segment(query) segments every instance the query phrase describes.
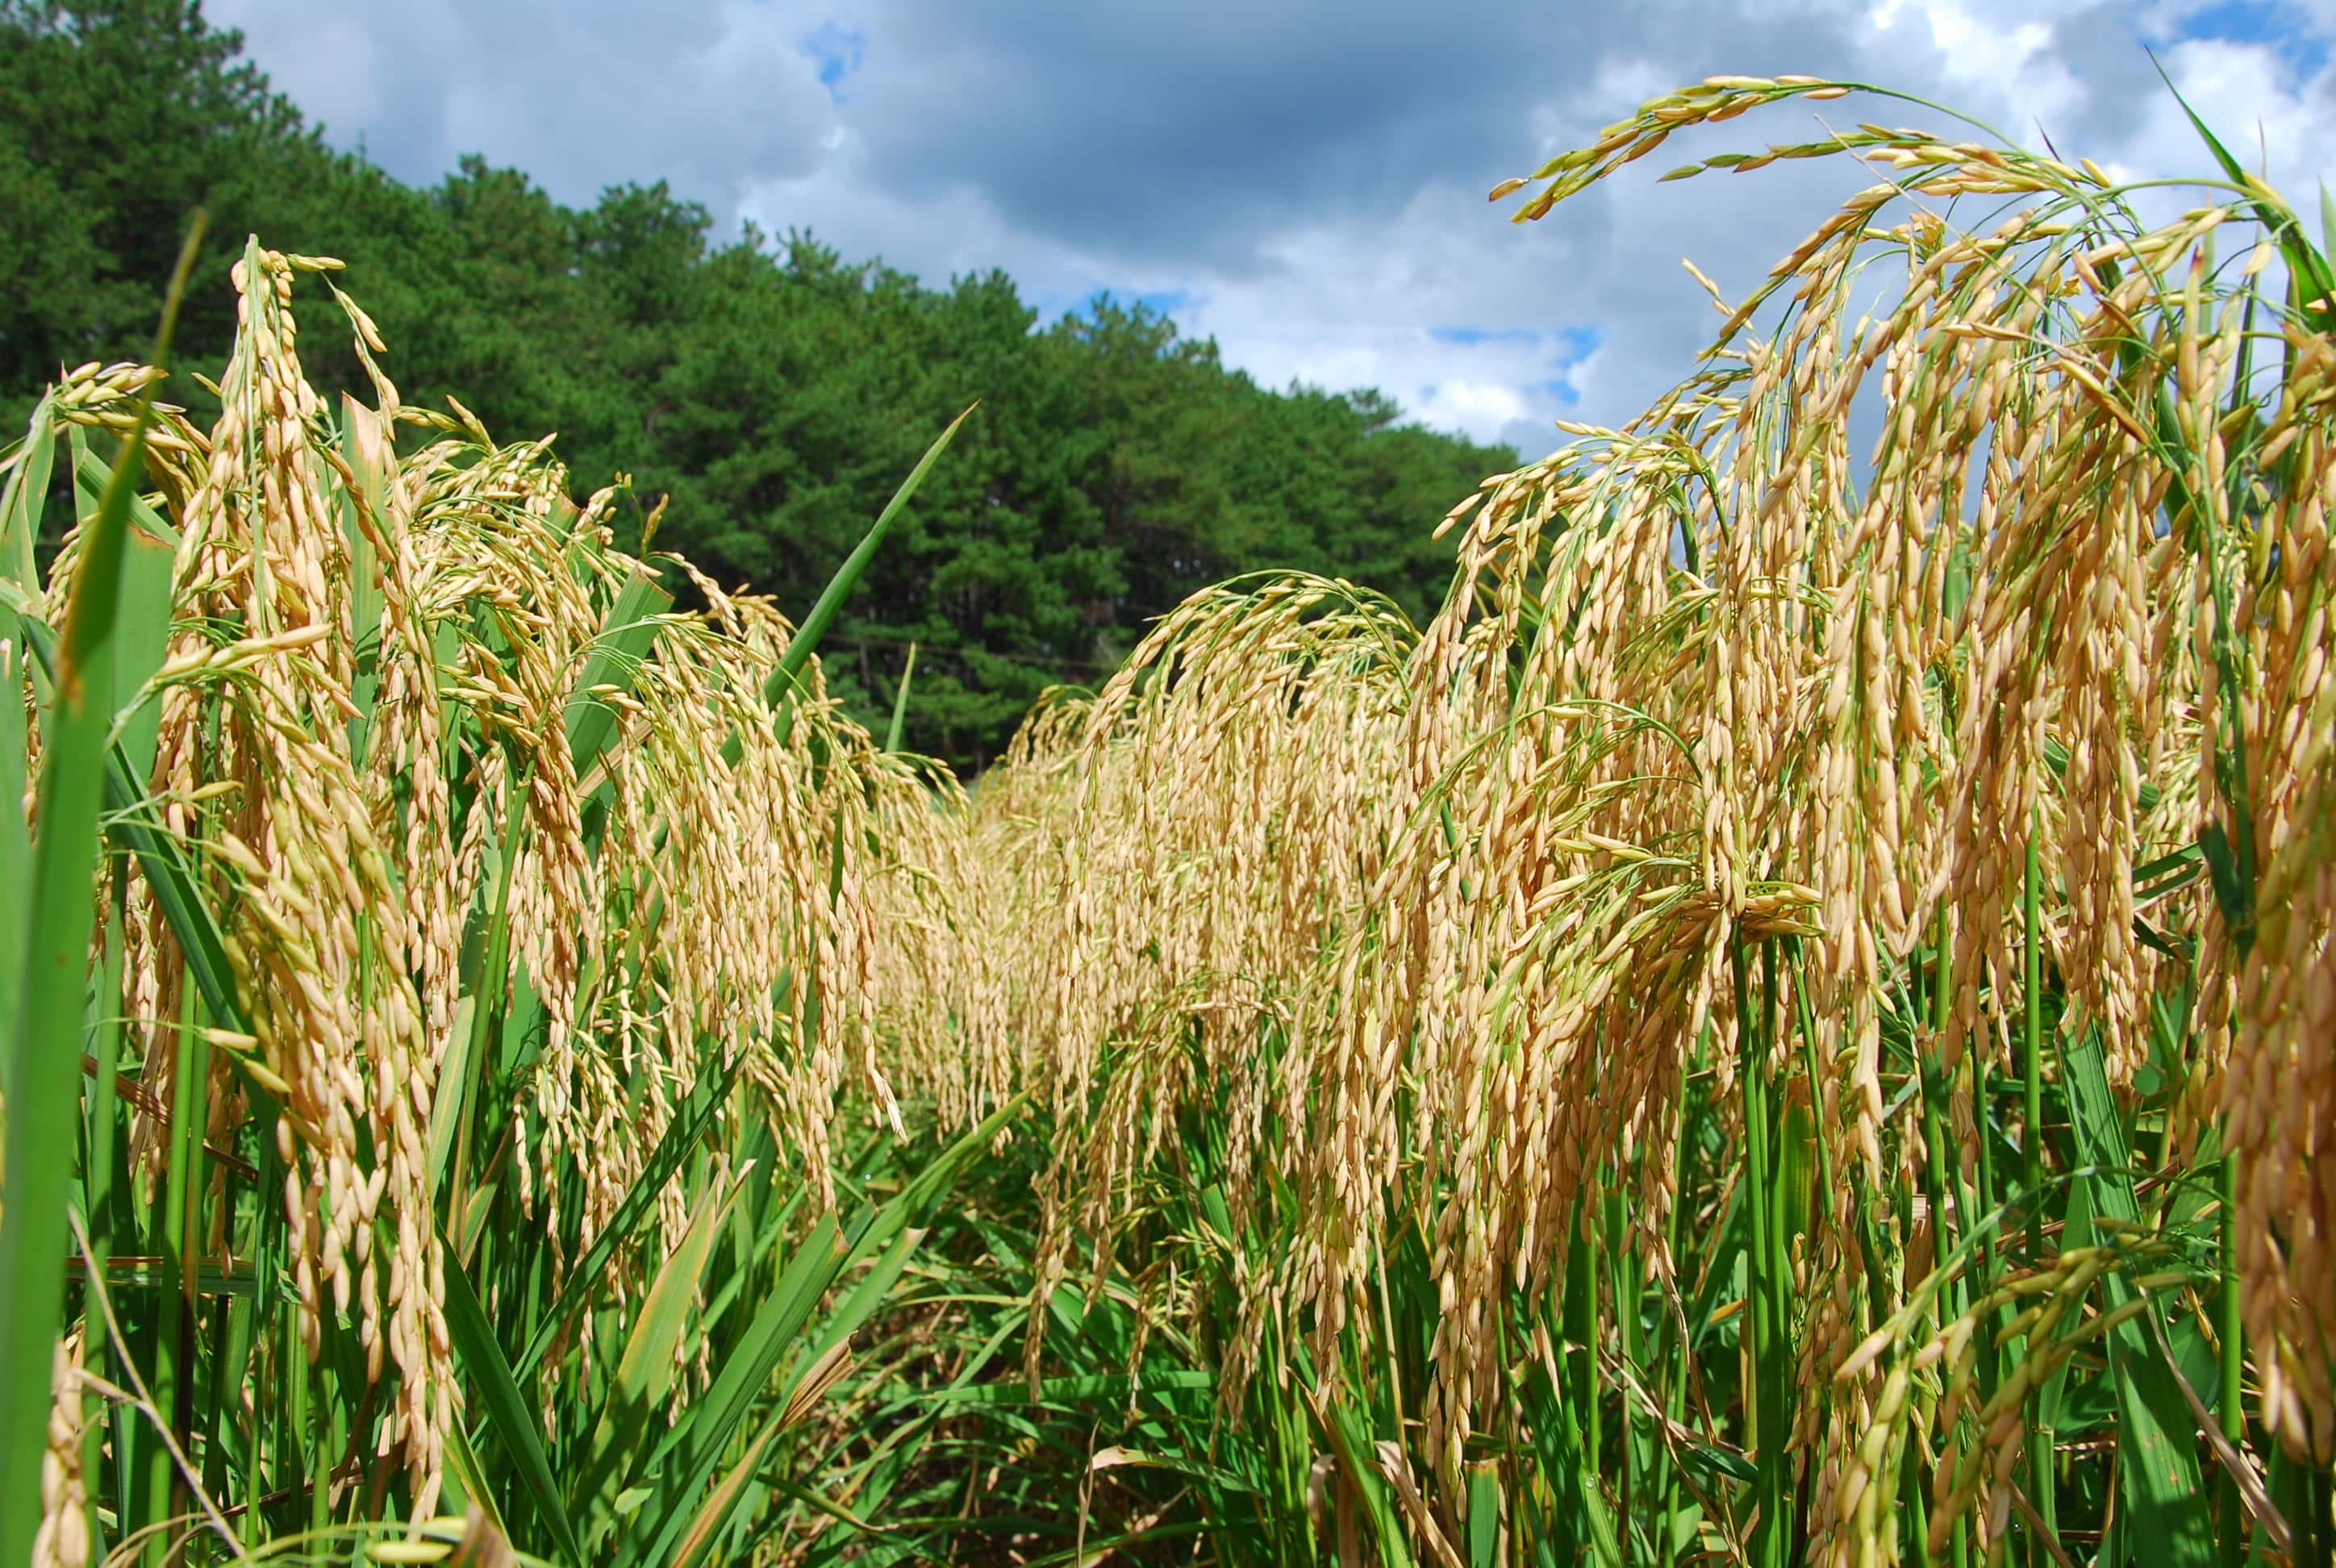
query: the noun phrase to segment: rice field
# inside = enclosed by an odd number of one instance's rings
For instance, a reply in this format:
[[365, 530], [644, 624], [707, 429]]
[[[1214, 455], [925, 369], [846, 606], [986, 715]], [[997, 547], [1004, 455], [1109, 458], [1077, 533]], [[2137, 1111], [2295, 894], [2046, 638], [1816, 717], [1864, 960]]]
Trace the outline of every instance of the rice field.
[[[1230, 582], [1185, 602], [1101, 688], [1043, 701], [1006, 760], [967, 785], [852, 720], [823, 685], [817, 640], [953, 425], [800, 625], [665, 554], [616, 548], [623, 482], [579, 500], [549, 446], [398, 400], [391, 353], [327, 260], [242, 248], [239, 332], [209, 430], [166, 403], [160, 368], [89, 365], [59, 382], [0, 471], [1, 679], [0, 931], [8, 1036], [0, 1290], [0, 1563], [1635, 1564], [2313, 1563], [2336, 1561], [2336, 703], [2328, 510], [2336, 497], [2336, 213], [2309, 223], [2200, 128], [2203, 173], [2169, 200], [1853, 83], [1723, 76], [1663, 97], [1493, 197], [1535, 220], [1680, 131], [1812, 99], [1950, 122], [1706, 157], [1670, 178], [1854, 157], [1873, 177], [1777, 266], [1657, 404], [1458, 499], [1452, 593], [1424, 626], [1363, 585], [1287, 573]], [[326, 407], [301, 373], [303, 331], [353, 337], [375, 397]]]

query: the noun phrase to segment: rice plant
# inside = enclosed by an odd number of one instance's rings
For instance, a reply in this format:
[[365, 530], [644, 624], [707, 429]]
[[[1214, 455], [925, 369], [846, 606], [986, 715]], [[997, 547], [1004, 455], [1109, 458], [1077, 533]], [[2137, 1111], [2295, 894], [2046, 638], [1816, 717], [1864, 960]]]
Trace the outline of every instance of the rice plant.
[[[836, 713], [808, 650], [848, 579], [796, 629], [763, 601], [696, 582], [706, 609], [676, 613], [662, 563], [611, 548], [612, 487], [577, 505], [541, 443], [496, 445], [473, 419], [402, 406], [364, 312], [335, 289], [378, 401], [324, 408], [301, 376], [292, 291], [336, 266], [250, 244], [237, 268], [241, 328], [209, 433], [151, 401], [159, 370], [85, 366], [54, 389], [11, 459], [5, 495], [12, 789], [39, 778], [34, 820], [5, 813], [16, 1037], [8, 1082], [8, 1135], [6, 1325], [17, 1368], [48, 1366], [63, 1310], [58, 1377], [9, 1379], [1, 1557], [63, 1562], [336, 1549], [336, 1527], [474, 1511], [564, 1560], [715, 1561], [766, 1515], [816, 1405], [953, 1161], [885, 1195], [859, 1188], [832, 1103], [847, 1081], [890, 1104], [870, 1025], [870, 881], [891, 875], [935, 819], [917, 774]], [[83, 505], [44, 582], [32, 570], [52, 464], [64, 461]], [[110, 472], [92, 438], [128, 435]]]
[[[0, 1253], [0, 1560], [778, 1563], [1206, 1561], [1231, 1563], [2328, 1563], [2336, 1553], [2336, 765], [2327, 512], [2336, 486], [2336, 272], [2292, 209], [2213, 140], [2191, 209], [1989, 134], [1861, 125], [1816, 141], [1705, 157], [1672, 178], [1845, 156], [1878, 175], [1777, 265], [1671, 394], [1460, 501], [1452, 593], [1423, 627], [1363, 585], [1288, 574], [1228, 583], [1180, 607], [1099, 690], [1042, 702], [1007, 759], [968, 787], [874, 739], [828, 698], [812, 648], [925, 466], [799, 628], [673, 558], [614, 548], [621, 482], [576, 503], [548, 448], [400, 402], [373, 326], [321, 260], [244, 248], [241, 330], [209, 432], [154, 401], [159, 368], [84, 366], [41, 404], [0, 490], [9, 689], [1, 725], [0, 979], [13, 1010]], [[1681, 131], [1792, 102], [1887, 93], [1824, 79], [1719, 77], [1654, 101], [1495, 196], [1533, 220]], [[330, 295], [374, 379], [375, 401], [324, 408], [299, 373], [295, 287]], [[79, 502], [45, 572], [34, 549], [59, 462]]]
[[[1123, 1441], [1089, 1479], [1141, 1520], [1204, 1466], [1239, 1505], [1212, 1516], [1218, 1557], [1462, 1562], [2328, 1561], [2333, 1292], [2327, 882], [2330, 264], [2291, 209], [2221, 151], [2194, 208], [2154, 227], [2102, 170], [1985, 141], [1869, 124], [1818, 142], [1709, 157], [1672, 178], [1845, 154], [1881, 171], [1737, 305], [1697, 373], [1625, 429], [1594, 429], [1455, 507], [1461, 570], [1441, 614], [1419, 629], [1348, 586], [1281, 579], [1190, 602], [1075, 716], [1054, 713], [973, 802], [1005, 856], [969, 908], [1011, 912], [972, 942], [1026, 977], [1003, 1012], [968, 998], [947, 1014], [991, 1077], [1034, 1086], [1054, 1128], [1030, 1284], [1041, 1310], [1120, 1301], [1217, 1383], [1220, 1417], [1147, 1486]], [[1854, 83], [1723, 77], [1651, 101], [1591, 146], [1495, 190], [1531, 220], [1684, 129]], [[1042, 1310], [1028, 1341], [1034, 1378], [1071, 1350]]]

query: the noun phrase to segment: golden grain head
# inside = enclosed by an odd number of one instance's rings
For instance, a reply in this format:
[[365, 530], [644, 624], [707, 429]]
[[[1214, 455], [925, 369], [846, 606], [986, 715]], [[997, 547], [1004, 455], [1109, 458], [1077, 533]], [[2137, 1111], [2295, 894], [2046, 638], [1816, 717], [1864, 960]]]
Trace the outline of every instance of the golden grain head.
[[[1605, 1214], [1658, 1290], [1677, 1289], [1689, 1097], [1735, 1148], [1789, 1125], [1808, 1161], [1783, 1277], [1798, 1407], [1767, 1445], [1808, 1457], [1812, 1555], [1864, 1563], [1898, 1550], [1901, 1465], [1931, 1455], [1930, 1549], [1965, 1529], [1990, 1553], [2008, 1538], [2031, 1387], [2190, 1275], [2110, 1222], [1990, 1283], [1948, 1247], [1987, 1159], [1985, 1085], [2049, 989], [2114, 1096], [2137, 1093], [2159, 1008], [2195, 982], [2199, 1045], [2163, 1137], [2178, 1154], [2214, 1124], [2236, 1163], [2234, 1234], [2261, 1419], [2293, 1456], [2328, 1465], [2336, 1434], [2336, 792], [2331, 349], [2293, 327], [2275, 391], [2205, 254], [2223, 206], [2111, 239], [2087, 222], [2100, 170], [1878, 125], [1682, 172], [1850, 150], [1889, 176], [1847, 200], [1736, 306], [1689, 265], [1728, 318], [1698, 372], [1633, 422], [1495, 477], [1448, 514], [1455, 587], [1424, 627], [1353, 584], [1298, 574], [1198, 594], [1164, 618], [1097, 694], [1042, 700], [1000, 764], [968, 788], [882, 753], [828, 694], [817, 663], [776, 703], [761, 687], [795, 633], [772, 605], [673, 562], [706, 608], [666, 616], [615, 676], [618, 599], [654, 572], [611, 543], [608, 491], [577, 506], [543, 443], [497, 445], [474, 414], [404, 409], [371, 318], [338, 291], [378, 403], [328, 411], [301, 373], [294, 278], [339, 264], [248, 248], [216, 425], [163, 417], [153, 511], [177, 534], [176, 595], [150, 784], [216, 900], [243, 1028], [212, 1031], [213, 1105], [258, 1091], [280, 1100], [281, 1201], [307, 1354], [350, 1320], [426, 1516], [459, 1411], [432, 1195], [482, 982], [467, 920], [497, 909], [513, 937], [487, 986], [535, 1020], [502, 1175], [556, 1239], [608, 1224], [708, 1059], [734, 1059], [823, 1208], [834, 1203], [833, 1123], [852, 1111], [901, 1133], [904, 1103], [964, 1128], [1027, 1089], [1050, 1117], [1034, 1300], [1111, 1281], [1189, 1115], [1222, 1118], [1212, 1186], [1236, 1236], [1263, 1228], [1288, 1244], [1239, 1262], [1219, 1369], [1238, 1398], [1268, 1339], [1308, 1346], [1325, 1382], [1381, 1322], [1390, 1254], [1415, 1246], [1436, 1301], [1416, 1432], [1376, 1465], [1418, 1540], [1464, 1519], [1475, 1456], [1519, 1442], [1516, 1381], [1546, 1362], [1568, 1270]], [[1657, 100], [1542, 172], [1528, 219], [1689, 126], [1847, 88], [1814, 78], [1720, 77]], [[151, 888], [133, 881], [120, 936], [144, 1105], [168, 1103], [190, 973]], [[83, 1561], [75, 1399], [59, 1399], [41, 1561]], [[84, 365], [55, 394], [59, 419], [112, 428], [151, 372]], [[1137, 1301], [1137, 1355], [1163, 1324], [1199, 1339], [1221, 1308], [1167, 1272]], [[2030, 201], [1986, 234], [1950, 221], [1955, 194]], [[656, 1200], [668, 1243], [693, 1223], [678, 1187]], [[2017, 1370], [1988, 1388], [1977, 1359], [2017, 1339]], [[135, 1112], [132, 1154], [156, 1167], [159, 1116]], [[789, 1416], [807, 1420], [842, 1356], [805, 1380]], [[555, 1369], [607, 1353], [580, 1331], [553, 1351]], [[1874, 1218], [1855, 1187], [1926, 1193]], [[47, 590], [57, 610], [79, 561], [69, 538]], [[619, 1301], [644, 1286], [630, 1256], [611, 1264]], [[2033, 1102], [1996, 1120], [2034, 1147]]]

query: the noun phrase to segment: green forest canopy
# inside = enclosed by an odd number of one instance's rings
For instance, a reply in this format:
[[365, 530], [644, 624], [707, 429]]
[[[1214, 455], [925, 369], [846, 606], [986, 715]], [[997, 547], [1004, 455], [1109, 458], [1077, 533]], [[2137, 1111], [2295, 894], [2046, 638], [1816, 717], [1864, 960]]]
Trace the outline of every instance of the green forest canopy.
[[[657, 185], [613, 187], [589, 209], [563, 208], [521, 173], [470, 158], [434, 188], [407, 188], [356, 156], [335, 151], [192, 0], [0, 0], [0, 418], [12, 432], [60, 367], [143, 355], [189, 211], [206, 204], [213, 230], [179, 336], [183, 361], [215, 375], [234, 326], [227, 270], [247, 232], [280, 249], [336, 256], [390, 345], [389, 371], [414, 404], [457, 394], [503, 438], [552, 433], [579, 489], [633, 476], [632, 530], [657, 496], [672, 499], [657, 542], [801, 614], [938, 429], [972, 400], [985, 404], [930, 477], [824, 644], [832, 682], [865, 719], [888, 707], [910, 641], [920, 644], [908, 744], [968, 769], [998, 754], [1030, 700], [1050, 684], [1092, 685], [1132, 647], [1146, 622], [1203, 584], [1253, 568], [1301, 568], [1353, 578], [1424, 614], [1450, 580], [1451, 550], [1429, 536], [1446, 506], [1517, 455], [1413, 425], [1377, 391], [1265, 390], [1153, 309], [1100, 296], [1042, 330], [1010, 278], [994, 269], [936, 289], [879, 262], [850, 263], [803, 233], [715, 240], [709, 210]], [[320, 386], [362, 386], [342, 337], [316, 315], [303, 351]]]

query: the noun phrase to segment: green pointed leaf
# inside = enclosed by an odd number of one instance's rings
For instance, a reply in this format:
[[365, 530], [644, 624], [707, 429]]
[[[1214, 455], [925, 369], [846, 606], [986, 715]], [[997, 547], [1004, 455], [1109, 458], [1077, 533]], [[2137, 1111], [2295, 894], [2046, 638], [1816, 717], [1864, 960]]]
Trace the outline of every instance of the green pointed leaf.
[[[136, 781], [120, 743], [107, 751], [102, 786], [109, 842], [136, 856], [151, 891], [181, 950], [206, 1008], [215, 1019], [241, 1031], [245, 1027], [219, 926], [177, 841], [161, 829], [145, 786]], [[55, 632], [19, 607], [16, 618], [34, 667], [54, 685], [58, 665], [58, 639]]]
[[827, 586], [798, 628], [764, 687], [765, 699], [774, 705], [789, 692], [833, 618], [867, 569], [891, 524], [920, 486], [926, 475], [978, 404], [963, 411], [931, 444]]
[[[0, 1222], [0, 1364], [14, 1370], [0, 1398], [0, 1563], [23, 1563], [30, 1554], [36, 1510], [16, 1505], [39, 1495], [50, 1410], [49, 1378], [23, 1372], [50, 1365], [63, 1292], [69, 1183], [74, 1162], [88, 965], [101, 842], [99, 821], [109, 757], [114, 655], [130, 513], [154, 399], [150, 385], [83, 537], [55, 669], [55, 691], [43, 756], [20, 992], [0, 1069], [0, 1103], [7, 1115]], [[166, 297], [153, 362], [163, 363], [203, 223], [196, 219]]]
[[745, 1052], [732, 1052], [725, 1065], [715, 1052], [714, 1061], [676, 1114], [631, 1187], [568, 1277], [565, 1284], [516, 1363], [519, 1376], [531, 1376], [554, 1338], [578, 1309], [591, 1300], [604, 1283], [607, 1264], [652, 1210], [668, 1180], [724, 1106], [744, 1066]]
[[596, 1533], [612, 1522], [604, 1508], [614, 1484], [630, 1473], [632, 1460], [651, 1419], [671, 1393], [677, 1348], [688, 1321], [719, 1220], [739, 1191], [733, 1182], [703, 1196], [681, 1241], [658, 1271], [648, 1292], [636, 1306], [632, 1327], [571, 1490], [576, 1507], [586, 1514], [586, 1530]]
[[1500, 1531], [1501, 1483], [1497, 1470], [1489, 1464], [1473, 1468], [1468, 1482], [1467, 1547], [1469, 1568], [1497, 1568]]
[[175, 566], [173, 547], [155, 535], [133, 525], [127, 533], [122, 583], [122, 613], [113, 648], [113, 689], [120, 710], [113, 727], [120, 755], [132, 780], [142, 784], [151, 775], [161, 715], [159, 699], [141, 696], [141, 690], [166, 658], [171, 627]]
[[561, 1497], [530, 1408], [521, 1392], [454, 1249], [442, 1227], [439, 1237], [443, 1253], [444, 1317], [456, 1358], [468, 1374], [483, 1412], [484, 1426], [504, 1447], [534, 1508], [571, 1568], [580, 1568], [588, 1560]]
[[30, 902], [32, 845], [24, 813], [5, 803], [22, 803], [27, 779], [28, 734], [25, 707], [21, 698], [29, 657], [15, 642], [0, 642], [0, 1018], [13, 1018], [16, 1014], [25, 941], [24, 913]]
[[911, 640], [899, 687], [896, 693], [884, 749], [889, 754], [896, 754], [900, 750], [907, 705], [918, 652], [918, 645]]
[[661, 1564], [674, 1561], [684, 1533], [696, 1531], [700, 1516], [692, 1512], [732, 1442], [744, 1430], [788, 1346], [796, 1339], [826, 1291], [847, 1267], [881, 1253], [940, 1201], [959, 1173], [1023, 1109], [1027, 1092], [1000, 1107], [933, 1161], [891, 1202], [857, 1218], [847, 1233], [832, 1218], [821, 1220], [796, 1251], [704, 1396], [696, 1402], [650, 1462], [667, 1478], [665, 1521], [643, 1552], [638, 1539], [628, 1542], [621, 1562]]
[[[138, 531], [158, 540], [175, 550], [180, 539], [178, 531], [134, 488], [128, 502], [130, 524]], [[75, 445], [76, 484], [84, 488], [92, 506], [102, 491], [108, 472], [104, 460], [93, 451]]]
[[1392, 1491], [1372, 1456], [1372, 1434], [1348, 1402], [1333, 1393], [1316, 1410], [1319, 1426], [1344, 1475], [1353, 1485], [1383, 1559], [1391, 1568], [1408, 1568], [1412, 1561], [1404, 1527], [1398, 1516]]
[[[2137, 1561], [2148, 1568], [2203, 1568], [2214, 1559], [2214, 1531], [2191, 1414], [2171, 1370], [2156, 1349], [2156, 1326], [2128, 1320], [2112, 1332], [2107, 1351], [2118, 1412], [2119, 1488]], [[2081, 1042], [2062, 1050], [2063, 1076], [2080, 1161], [2091, 1170], [2085, 1183], [2100, 1214], [2130, 1226], [2140, 1224], [2141, 1215], [2130, 1171], [2130, 1140], [2107, 1082], [2098, 1030], [2091, 1030]], [[2113, 1309], [2132, 1299], [2132, 1290], [2119, 1273], [2107, 1275], [2102, 1287]]]
[[717, 1485], [679, 1536], [667, 1561], [676, 1568], [695, 1568], [705, 1557], [759, 1466], [763, 1455], [784, 1425], [780, 1415], [774, 1415], [743, 1456]]
[[582, 780], [597, 764], [615, 733], [617, 712], [604, 698], [604, 688], [629, 690], [663, 624], [658, 618], [672, 608], [672, 595], [646, 570], [638, 570], [624, 585], [602, 622], [566, 708], [564, 725], [577, 775]]
[[2251, 901], [2227, 835], [2219, 823], [2208, 823], [2201, 832], [2197, 847], [2206, 864], [2212, 886], [2225, 924], [2235, 931], [2253, 926]]
[[[2152, 55], [2164, 83], [2230, 180], [2253, 192], [2248, 204], [2276, 241], [2301, 292], [2306, 322], [2315, 329], [2325, 330], [2336, 323], [2336, 273], [2331, 273], [2328, 255], [2312, 247], [2302, 235], [2294, 215], [2269, 197], [2267, 187], [2251, 176], [2195, 112]], [[2323, 195], [2323, 224], [2327, 209]]]
[[5, 486], [0, 486], [0, 574], [28, 596], [37, 596], [42, 589], [34, 554], [54, 464], [56, 437], [53, 393], [43, 395], [29, 419], [27, 433], [9, 469]]

